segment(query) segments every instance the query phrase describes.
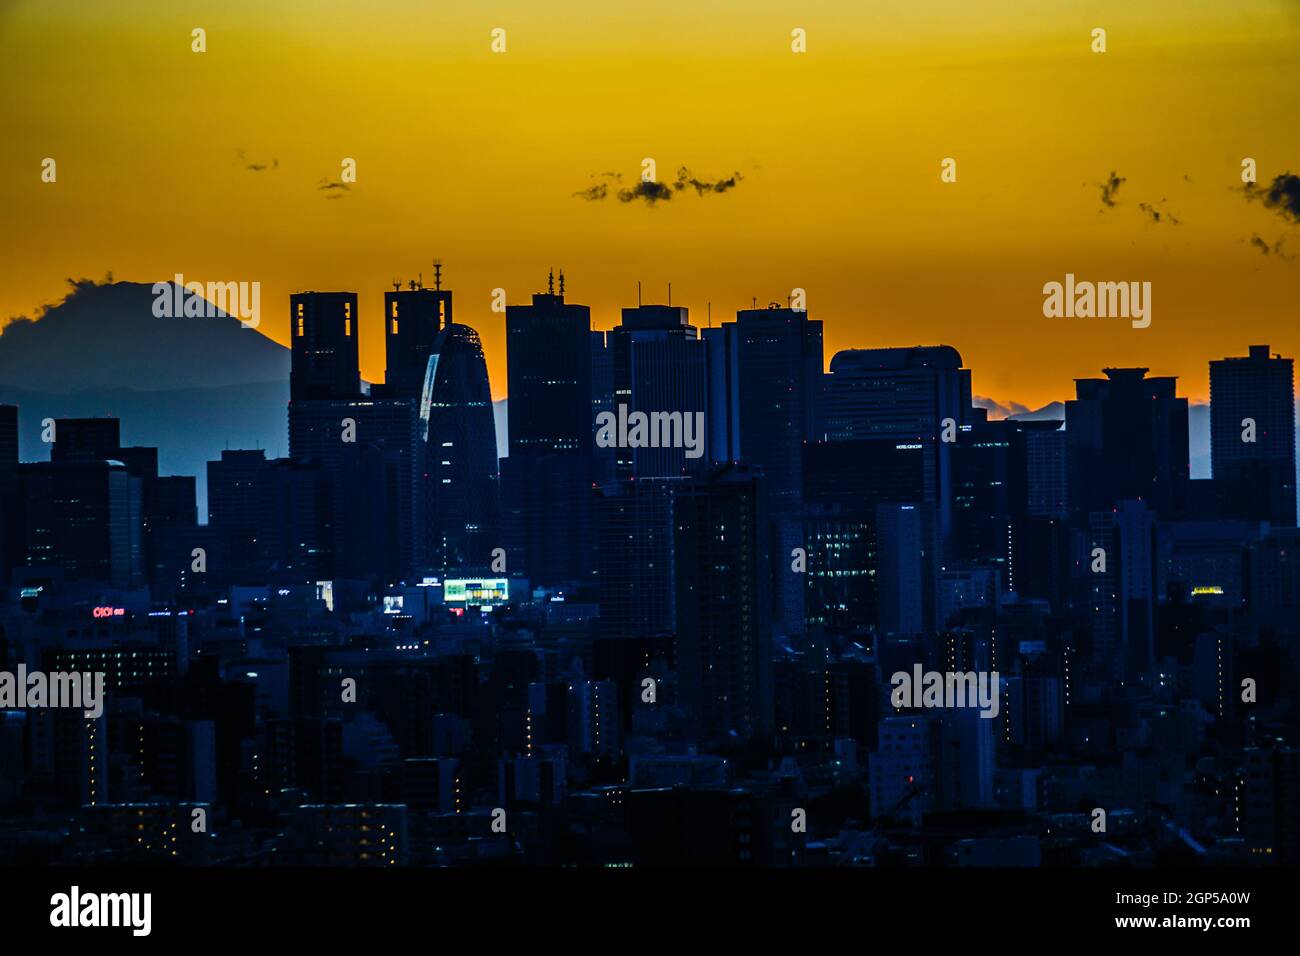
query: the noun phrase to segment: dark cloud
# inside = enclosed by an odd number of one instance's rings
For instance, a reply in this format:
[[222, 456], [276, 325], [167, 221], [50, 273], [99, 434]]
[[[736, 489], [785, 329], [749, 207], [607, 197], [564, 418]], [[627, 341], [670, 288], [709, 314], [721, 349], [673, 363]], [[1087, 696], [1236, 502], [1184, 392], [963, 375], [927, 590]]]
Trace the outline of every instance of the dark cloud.
[[576, 192], [572, 195], [591, 201], [597, 201], [605, 199], [608, 193], [608, 187], [606, 183], [601, 182], [593, 185], [584, 190]]
[[1286, 172], [1274, 178], [1271, 184], [1261, 188], [1258, 184], [1252, 183], [1246, 184], [1243, 190], [1248, 200], [1260, 200], [1266, 208], [1276, 211], [1284, 219], [1292, 223], [1300, 223], [1300, 176]]
[[350, 191], [350, 185], [340, 181], [333, 181], [323, 178], [318, 183], [318, 190], [327, 192], [325, 199], [342, 199], [346, 193]]
[[1115, 197], [1121, 185], [1126, 182], [1126, 178], [1118, 176], [1117, 172], [1111, 171], [1106, 181], [1101, 184], [1101, 200], [1104, 205], [1108, 207], [1116, 206]]
[[1249, 241], [1250, 246], [1259, 250], [1262, 255], [1272, 255], [1281, 259], [1291, 260], [1295, 258], [1284, 251], [1285, 236], [1280, 238], [1271, 245], [1258, 234], [1253, 234]]
[[[739, 172], [733, 172], [730, 176], [715, 180], [703, 179], [694, 175], [688, 167], [683, 166], [678, 169], [675, 179], [669, 184], [656, 181], [638, 181], [633, 187], [619, 188], [614, 193], [621, 203], [631, 203], [641, 200], [652, 206], [662, 201], [670, 201], [676, 193], [694, 190], [698, 198], [710, 194], [722, 194], [734, 189], [743, 178]], [[590, 201], [602, 201], [611, 194], [610, 182], [598, 181], [584, 189], [573, 193], [575, 197]], [[609, 180], [615, 183], [621, 183], [623, 176], [616, 172], [605, 172], [591, 177], [597, 180]]]
[[246, 157], [245, 151], [241, 148], [236, 150], [237, 161], [248, 171], [259, 172], [269, 169], [273, 170], [278, 169], [278, 159], [273, 159], [270, 165], [264, 162], [249, 162]]
[[661, 201], [671, 200], [673, 191], [666, 185], [655, 181], [639, 181], [632, 189], [622, 189], [618, 191], [618, 199], [624, 203], [634, 202], [639, 199], [644, 199], [649, 206]]
[[694, 176], [686, 166], [678, 168], [677, 177], [673, 184], [674, 190], [681, 191], [689, 187], [695, 189], [698, 196], [702, 196], [709, 192], [722, 193], [734, 188], [737, 184], [743, 178], [739, 172], [735, 172], [729, 177], [713, 182], [703, 181]]
[[[1149, 203], [1144, 202], [1140, 202], [1137, 207], [1143, 212], [1149, 216], [1154, 223], [1166, 222], [1172, 225], [1180, 225], [1182, 221], [1172, 214]], [[1162, 199], [1161, 205], [1167, 200]]]

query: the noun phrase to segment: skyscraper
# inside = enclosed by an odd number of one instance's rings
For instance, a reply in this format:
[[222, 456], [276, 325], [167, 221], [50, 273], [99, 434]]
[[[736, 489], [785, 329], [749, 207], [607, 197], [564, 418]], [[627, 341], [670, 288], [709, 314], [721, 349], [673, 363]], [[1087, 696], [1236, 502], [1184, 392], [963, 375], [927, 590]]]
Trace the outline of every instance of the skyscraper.
[[[661, 305], [642, 305], [622, 310], [622, 323], [608, 333], [608, 348], [612, 354], [614, 410], [621, 404], [630, 411], [679, 413], [686, 415], [705, 415], [708, 398], [706, 347], [689, 321], [687, 308]], [[710, 458], [706, 440], [698, 458], [688, 458], [684, 447], [616, 448], [618, 478], [671, 477], [707, 468]]]
[[768, 483], [771, 514], [780, 515], [798, 514], [802, 499], [802, 448], [805, 442], [818, 441], [823, 408], [823, 363], [822, 322], [809, 319], [806, 311], [770, 305], [767, 309], [739, 310], [735, 324], [740, 460], [762, 468]]
[[769, 571], [763, 477], [748, 466], [728, 465], [708, 475], [688, 480], [677, 493], [674, 543], [677, 620], [676, 659], [683, 701], [691, 710], [696, 730], [705, 738], [749, 737], [769, 733], [773, 723], [773, 649], [771, 623], [763, 598]]
[[1146, 378], [1147, 368], [1106, 368], [1106, 379], [1076, 379], [1076, 398], [1066, 402], [1066, 438], [1068, 450], [1071, 505], [1076, 522], [1085, 523], [1087, 513], [1110, 510], [1119, 499], [1143, 499], [1164, 519], [1181, 516], [1186, 506], [1189, 476], [1188, 400], [1176, 396], [1176, 377]]
[[425, 537], [421, 532], [422, 501], [417, 473], [417, 395], [398, 395], [395, 386], [372, 386], [368, 394], [362, 391], [358, 360], [358, 312], [355, 292], [309, 292], [291, 296], [292, 358], [289, 415], [289, 445], [291, 458], [320, 460], [330, 478], [333, 502], [331, 555], [334, 575], [361, 578], [378, 576], [392, 582], [423, 566]]
[[396, 289], [385, 294], [386, 383], [398, 397], [419, 398], [424, 385], [429, 357], [434, 351], [435, 341], [443, 329], [452, 323], [452, 292], [441, 289], [441, 266], [437, 263], [434, 289], [423, 288], [412, 282], [407, 290]]
[[66, 579], [93, 582], [123, 589], [139, 584], [143, 572], [140, 549], [132, 544], [139, 541], [139, 504], [132, 502], [133, 480], [120, 462], [105, 460], [32, 462], [19, 465], [20, 499], [23, 503], [23, 564], [28, 567], [48, 566], [61, 569]]
[[291, 295], [291, 369], [290, 400], [351, 397], [360, 392], [357, 294], [348, 292], [308, 292]]
[[53, 438], [50, 451], [51, 461], [94, 460], [120, 460], [116, 454], [120, 448], [120, 420], [112, 417], [96, 418], [64, 418], [55, 420]]
[[531, 304], [507, 307], [508, 419], [509, 457], [501, 463], [502, 528], [513, 574], [521, 568], [532, 581], [546, 585], [586, 582], [596, 566], [592, 518], [595, 475], [591, 321], [589, 307], [565, 302], [563, 273], [557, 295], [551, 280], [547, 293], [533, 295]]
[[[1118, 676], [1142, 671], [1151, 666], [1154, 658], [1155, 583], [1156, 579], [1155, 514], [1143, 501], [1127, 499], [1117, 502], [1114, 508], [1090, 514], [1088, 573], [1094, 658], [1098, 665]], [[1099, 563], [1098, 548], [1103, 552], [1104, 564]]]
[[1296, 478], [1295, 405], [1293, 359], [1270, 355], [1268, 345], [1251, 345], [1247, 357], [1230, 357], [1210, 362], [1211, 461], [1214, 480], [1225, 485], [1224, 505], [1233, 517], [1269, 521], [1275, 525], [1296, 526]]
[[609, 482], [600, 486], [597, 513], [599, 562], [600, 630], [602, 636], [623, 639], [673, 634], [675, 623], [674, 558], [674, 497], [687, 479], [663, 478]]
[[[802, 512], [802, 446], [820, 438], [823, 409], [823, 355], [822, 322], [808, 318], [806, 310], [779, 307], [775, 302], [764, 309], [740, 310], [734, 323], [727, 323], [709, 346], [710, 389], [716, 393], [709, 402], [714, 413], [734, 414], [735, 446], [740, 460], [762, 470], [767, 504], [770, 612], [784, 634], [801, 635], [805, 626], [803, 579], [789, 570], [792, 550], [803, 545]], [[711, 457], [725, 459], [727, 435], [719, 428], [714, 436], [721, 447]]]
[[[880, 588], [903, 588], [903, 579], [922, 588], [913, 605], [928, 626], [934, 626], [933, 605], [938, 564], [934, 534], [933, 505], [924, 504], [924, 450], [915, 443], [886, 439], [812, 443], [804, 448], [804, 546], [808, 557], [805, 581], [807, 622], [831, 633], [850, 633], [856, 628], [890, 624], [889, 630], [898, 631], [897, 598], [891, 604]], [[916, 532], [922, 536], [910, 550], [899, 551], [903, 544], [896, 535], [880, 540], [880, 505], [910, 506], [921, 525]], [[882, 514], [888, 523], [892, 512], [887, 508]]]
[[485, 358], [477, 332], [465, 324], [448, 324], [435, 338], [428, 357], [420, 407], [420, 444], [424, 461], [421, 478], [425, 486], [429, 566], [442, 572], [477, 567], [488, 568], [492, 550], [499, 546], [498, 465], [494, 417]]
[[[832, 358], [827, 383], [826, 433], [830, 441], [888, 437], [920, 444], [925, 452], [926, 501], [934, 503], [941, 543], [946, 549], [952, 528], [952, 455], [956, 428], [971, 421], [970, 371], [962, 367], [962, 357], [950, 346], [904, 348], [857, 349], [841, 351]], [[954, 436], [954, 441], [943, 441], [945, 430]]]

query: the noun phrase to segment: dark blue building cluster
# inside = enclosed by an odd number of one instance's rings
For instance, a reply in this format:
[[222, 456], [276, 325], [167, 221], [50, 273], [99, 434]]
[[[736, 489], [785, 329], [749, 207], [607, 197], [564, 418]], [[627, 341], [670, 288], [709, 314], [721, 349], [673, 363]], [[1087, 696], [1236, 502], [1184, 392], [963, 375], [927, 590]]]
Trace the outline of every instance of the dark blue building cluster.
[[[593, 330], [590, 308], [567, 301], [564, 278], [506, 312], [508, 454], [500, 459], [483, 346], [474, 328], [455, 322], [440, 271], [433, 288], [397, 286], [383, 298], [388, 380], [368, 385], [359, 373], [357, 294], [309, 291], [290, 297], [291, 370], [287, 457], [230, 448], [208, 464], [208, 516], [198, 522], [193, 476], [159, 476], [157, 449], [122, 446], [116, 418], [49, 420], [50, 461], [22, 460], [15, 407], [0, 407], [0, 673], [103, 673], [107, 699], [100, 715], [0, 694], [0, 863], [147, 861], [243, 865], [701, 864], [768, 865], [1127, 865], [1300, 862], [1300, 535], [1297, 531], [1294, 364], [1263, 346], [1210, 363], [1212, 478], [1190, 477], [1188, 400], [1145, 368], [1112, 368], [1077, 382], [1062, 417], [994, 420], [972, 402], [971, 373], [952, 346], [846, 349], [825, 362], [821, 322], [778, 302], [699, 329], [683, 306], [637, 304], [610, 331]], [[975, 708], [950, 692], [966, 680], [993, 695]]]

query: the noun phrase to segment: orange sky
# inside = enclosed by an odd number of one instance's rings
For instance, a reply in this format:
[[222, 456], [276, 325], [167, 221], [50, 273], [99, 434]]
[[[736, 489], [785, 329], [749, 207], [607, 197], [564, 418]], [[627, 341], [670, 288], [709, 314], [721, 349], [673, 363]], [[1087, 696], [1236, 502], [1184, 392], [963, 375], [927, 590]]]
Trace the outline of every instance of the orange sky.
[[[458, 317], [483, 333], [496, 397], [505, 393], [504, 319], [489, 308], [494, 287], [517, 303], [543, 288], [548, 267], [564, 267], [571, 300], [591, 304], [596, 327], [610, 328], [643, 281], [647, 302], [673, 295], [702, 326], [710, 302], [715, 322], [805, 288], [810, 315], [825, 322], [827, 360], [838, 348], [948, 342], [962, 351], [978, 394], [1034, 406], [1071, 395], [1071, 380], [1117, 363], [1178, 375], [1189, 398], [1207, 398], [1207, 361], [1265, 341], [1288, 356], [1299, 352], [1300, 227], [1241, 194], [1241, 159], [1256, 158], [1261, 182], [1300, 169], [1300, 6], [1283, 0], [1110, 2], [882, 2], [558, 3], [305, 2], [83, 3], [17, 0], [0, 7], [0, 203], [11, 242], [0, 262], [0, 317], [23, 315], [62, 295], [65, 276], [261, 281], [264, 332], [285, 343], [290, 291], [346, 288], [361, 292], [363, 373], [382, 377], [382, 292], [442, 259]], [[1082, 279], [1151, 281], [1154, 321], [1143, 331], [1116, 320], [1043, 318], [1042, 285], [1069, 272]], [[650, 204], [575, 198], [607, 170], [634, 184], [648, 156], [668, 182], [682, 164], [709, 181], [740, 172], [735, 189]], [[322, 190], [349, 156], [358, 163], [351, 190]], [[1101, 184], [1113, 169], [1126, 181], [1103, 206]], [[942, 158], [957, 159], [957, 183], [939, 181]], [[1107, 29], [1107, 53], [1090, 52], [1092, 28]], [[58, 182], [41, 182], [43, 158], [57, 160]], [[207, 30], [207, 52], [191, 52], [193, 28]], [[791, 52], [792, 29], [806, 30], [807, 53]], [[493, 28], [506, 29], [506, 52], [491, 52]]]

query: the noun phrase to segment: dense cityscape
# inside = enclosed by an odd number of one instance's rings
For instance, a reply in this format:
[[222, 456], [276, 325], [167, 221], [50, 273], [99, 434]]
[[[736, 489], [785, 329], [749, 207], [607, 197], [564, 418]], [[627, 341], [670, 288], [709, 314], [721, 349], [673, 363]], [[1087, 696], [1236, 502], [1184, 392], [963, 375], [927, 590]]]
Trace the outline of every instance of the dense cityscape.
[[[158, 448], [123, 447], [116, 417], [47, 419], [43, 448], [19, 447], [18, 408], [0, 405], [0, 673], [49, 675], [45, 701], [21, 678], [0, 687], [0, 864], [179, 862], [198, 865], [372, 865], [1136, 866], [1300, 863], [1300, 716], [1295, 709], [1300, 621], [1293, 360], [1243, 340], [1242, 355], [1209, 357], [1212, 478], [1190, 477], [1188, 399], [1146, 368], [1106, 368], [1076, 381], [1063, 418], [992, 419], [972, 401], [971, 372], [951, 345], [849, 348], [825, 359], [822, 324], [790, 301], [754, 307], [700, 328], [685, 306], [636, 304], [611, 331], [594, 331], [590, 308], [568, 300], [562, 272], [526, 305], [507, 306], [508, 454], [500, 459], [487, 370], [477, 330], [453, 320], [451, 290], [415, 282], [384, 293], [385, 382], [361, 380], [357, 293], [307, 291], [290, 297], [291, 367], [287, 457], [229, 448], [207, 464], [207, 520], [199, 522], [195, 475], [159, 475]], [[55, 681], [102, 674], [102, 700], [58, 707]]]

